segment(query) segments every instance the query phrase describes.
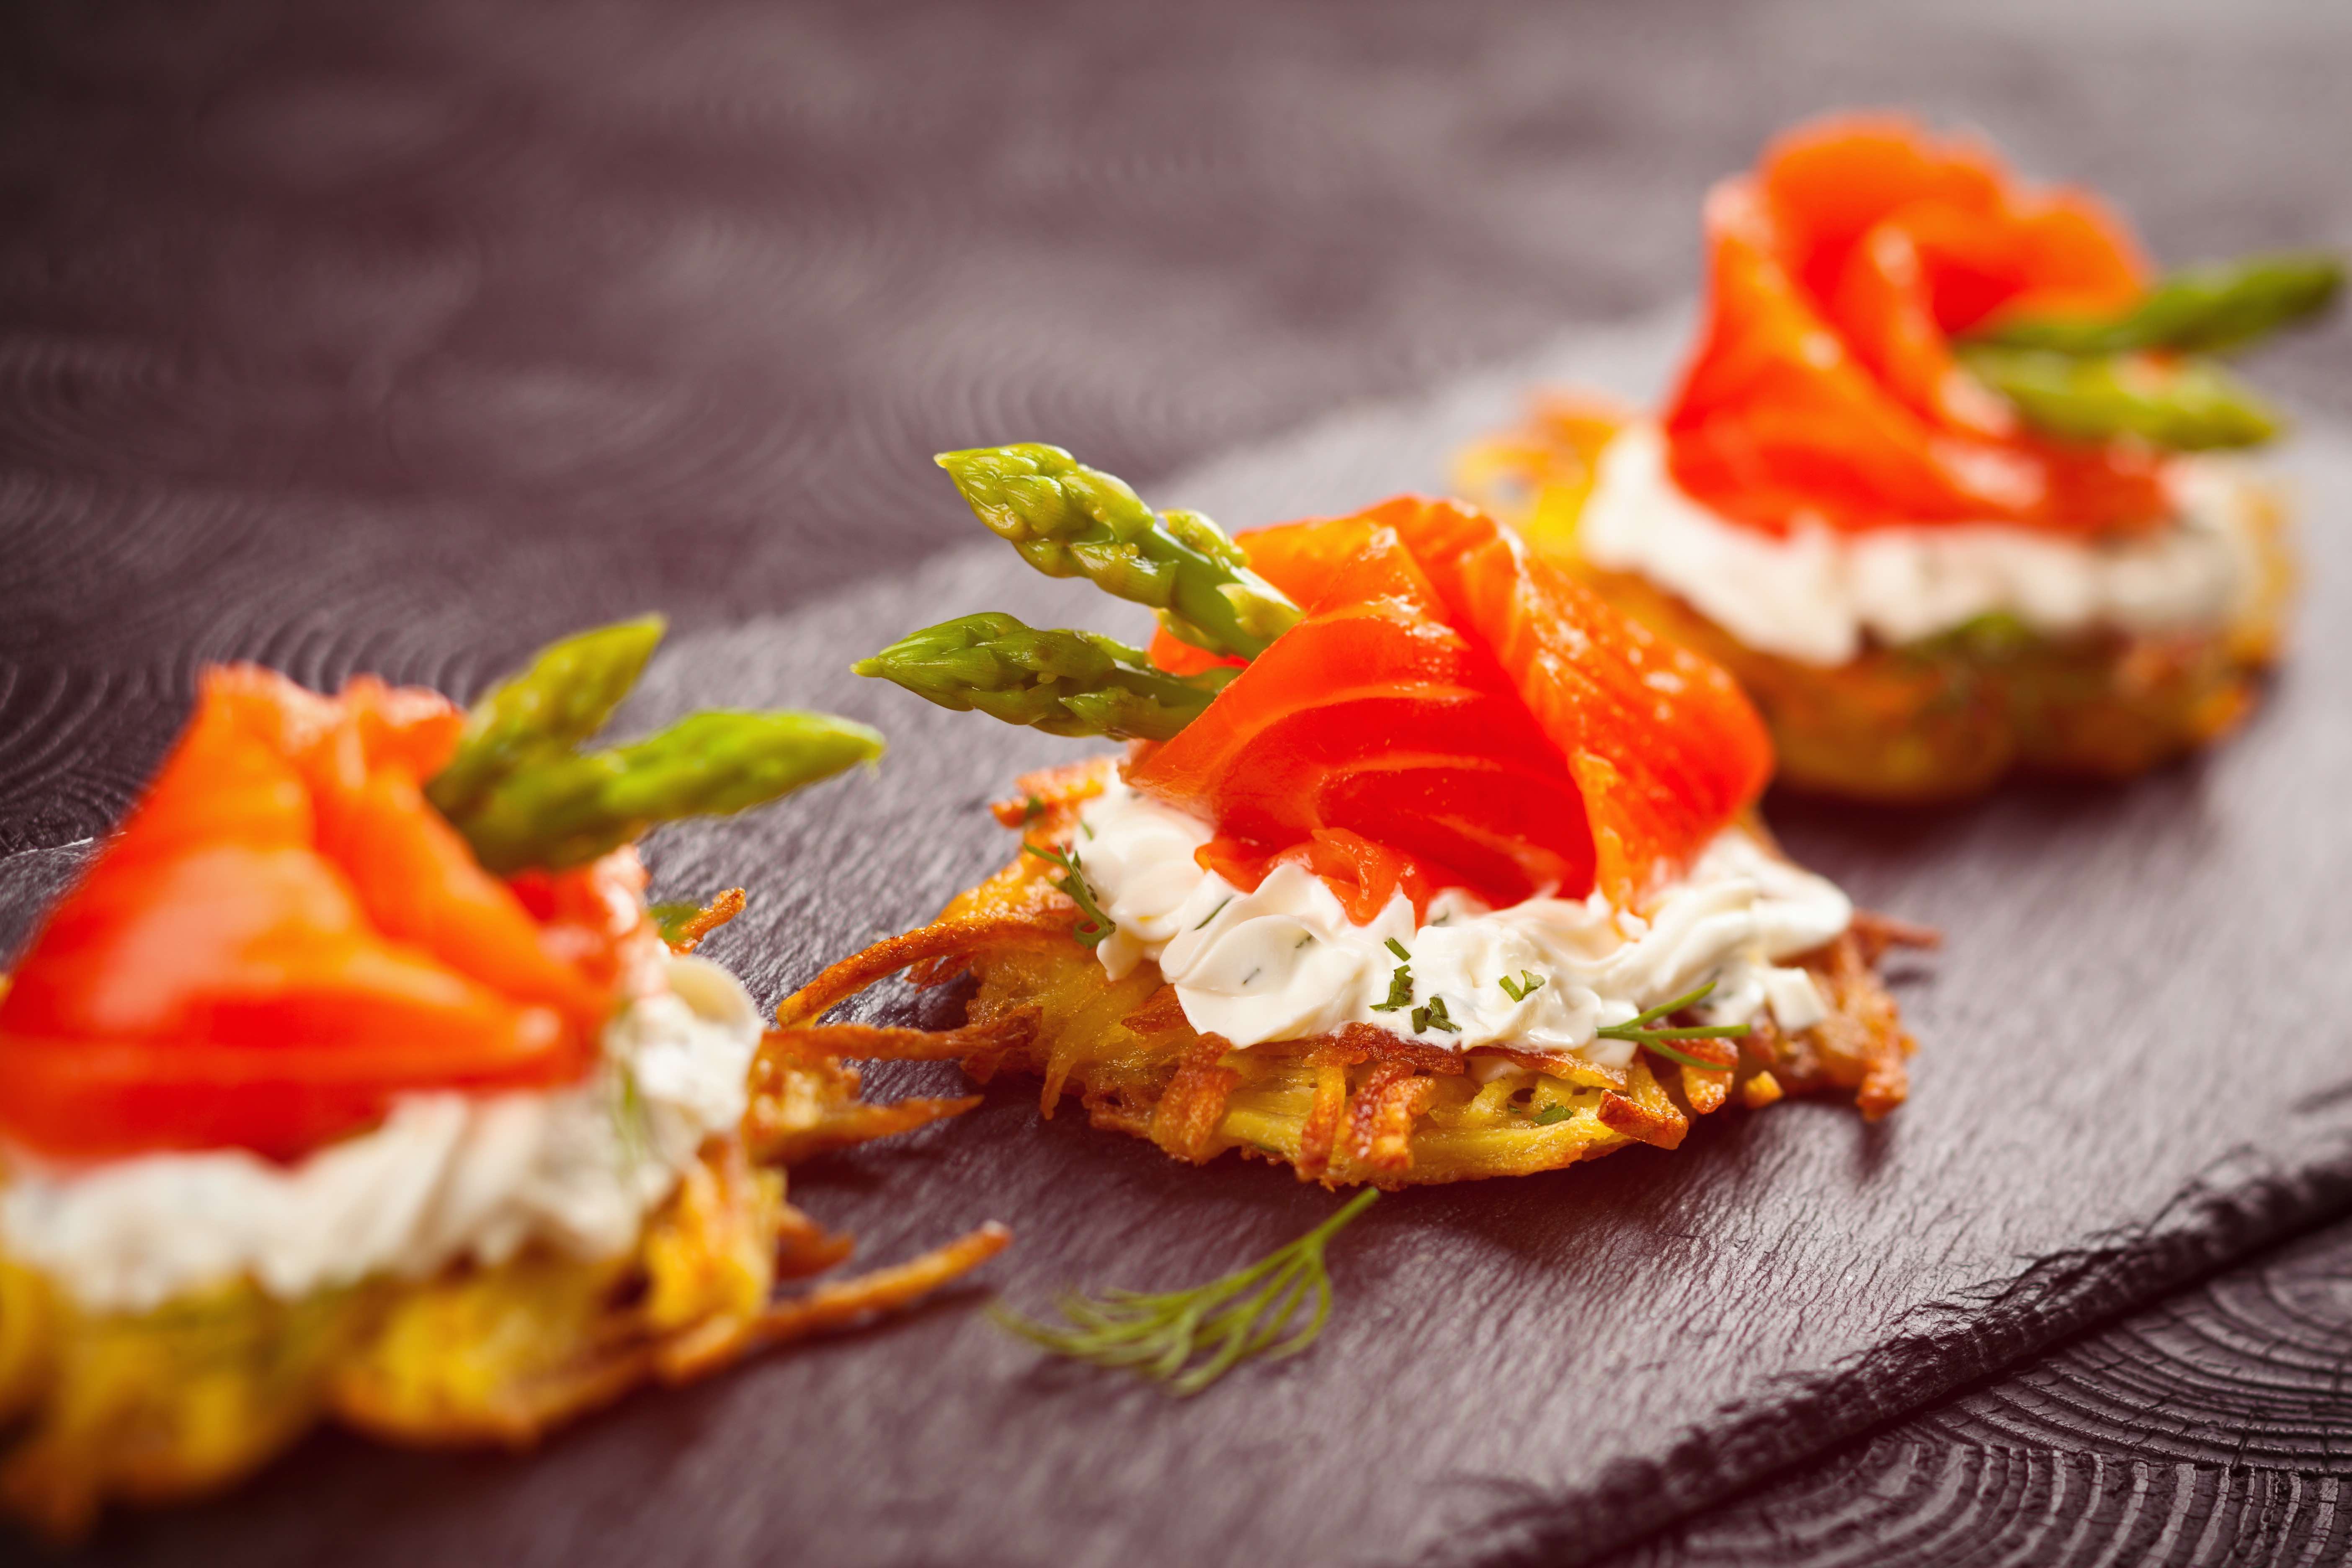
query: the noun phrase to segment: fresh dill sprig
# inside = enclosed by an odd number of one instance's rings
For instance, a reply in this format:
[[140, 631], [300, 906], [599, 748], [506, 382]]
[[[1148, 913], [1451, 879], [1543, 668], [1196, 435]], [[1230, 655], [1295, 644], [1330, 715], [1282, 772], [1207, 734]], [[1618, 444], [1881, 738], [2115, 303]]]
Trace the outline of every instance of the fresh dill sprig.
[[1449, 1018], [1443, 996], [1433, 994], [1427, 1005], [1413, 1009], [1412, 1018], [1414, 1033], [1422, 1033], [1433, 1028], [1443, 1032], [1460, 1033], [1459, 1026]]
[[1024, 841], [1024, 849], [1068, 873], [1054, 884], [1076, 903], [1084, 918], [1071, 933], [1080, 944], [1093, 950], [1117, 929], [1115, 923], [1102, 911], [1082, 873], [1082, 860], [1076, 851], [1046, 848]]
[[1680, 1039], [1742, 1037], [1752, 1031], [1749, 1024], [1656, 1027], [1656, 1021], [1699, 1004], [1712, 992], [1716, 984], [1711, 981], [1694, 991], [1650, 1009], [1623, 1023], [1601, 1027], [1595, 1032], [1599, 1037], [1631, 1041], [1684, 1065], [1720, 1072], [1731, 1064], [1702, 1058], [1678, 1050], [1663, 1042]]
[[1410, 968], [1410, 954], [1395, 938], [1385, 940], [1384, 946], [1402, 961], [1392, 973], [1389, 994], [1382, 1003], [1371, 1005], [1371, 1011], [1391, 1012], [1412, 1007], [1414, 988]]
[[1039, 819], [1045, 814], [1046, 808], [1042, 797], [1031, 793], [1025, 797], [1023, 816], [1021, 819], [1024, 824]]
[[1544, 977], [1536, 975], [1530, 971], [1522, 969], [1516, 984], [1511, 976], [1505, 975], [1498, 984], [1514, 1003], [1520, 1002], [1545, 984]]
[[[1098, 1298], [1068, 1292], [1058, 1303], [1065, 1323], [1045, 1324], [998, 1307], [991, 1314], [1002, 1327], [1055, 1353], [1111, 1368], [1129, 1368], [1182, 1396], [1197, 1394], [1246, 1358], [1283, 1359], [1307, 1350], [1328, 1321], [1333, 1297], [1323, 1255], [1329, 1239], [1378, 1199], [1378, 1190], [1367, 1188], [1312, 1231], [1246, 1268], [1192, 1289], [1158, 1293], [1109, 1289]], [[1286, 1334], [1309, 1295], [1315, 1302], [1306, 1325]]]
[[1203, 929], [1216, 918], [1233, 900], [1234, 897], [1230, 896], [1221, 901], [1192, 929], [1197, 931]]

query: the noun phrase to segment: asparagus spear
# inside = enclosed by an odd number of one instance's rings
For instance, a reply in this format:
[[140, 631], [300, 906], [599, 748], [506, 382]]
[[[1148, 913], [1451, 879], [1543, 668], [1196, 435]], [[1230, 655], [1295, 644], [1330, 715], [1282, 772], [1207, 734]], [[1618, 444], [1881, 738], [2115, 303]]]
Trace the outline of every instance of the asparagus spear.
[[577, 634], [544, 648], [525, 670], [497, 687], [473, 707], [457, 752], [426, 788], [431, 802], [452, 820], [475, 810], [497, 782], [527, 759], [545, 752], [565, 753], [600, 731], [634, 686], [666, 629], [660, 616], [650, 616]]
[[693, 816], [740, 812], [881, 754], [882, 737], [864, 725], [823, 714], [706, 711], [630, 745], [583, 753], [577, 749], [604, 725], [636, 681], [665, 628], [661, 617], [648, 616], [576, 635], [544, 649], [523, 672], [499, 686], [476, 704], [452, 760], [426, 784], [426, 796], [467, 838], [484, 867], [503, 875], [531, 866], [558, 869], [583, 863], [636, 837], [656, 823]]
[[2083, 357], [2157, 351], [2221, 353], [2325, 310], [2340, 291], [2344, 269], [2338, 258], [2320, 252], [2268, 256], [2180, 270], [2168, 275], [2128, 310], [2110, 316], [2049, 316], [2012, 319], [1975, 336], [1973, 342], [2001, 348], [2042, 350]]
[[1230, 667], [1192, 677], [1176, 677], [1155, 668], [1142, 651], [1089, 631], [1033, 629], [1007, 613], [984, 611], [919, 630], [852, 667], [856, 674], [888, 679], [936, 704], [957, 710], [978, 710], [1010, 723], [1028, 725], [1058, 735], [1167, 740], [1200, 713], [1235, 672]]
[[1219, 655], [1252, 658], [1300, 618], [1299, 607], [1247, 567], [1245, 555], [1206, 517], [1190, 511], [1154, 512], [1122, 479], [1078, 463], [1066, 450], [1046, 445], [1024, 444], [945, 453], [936, 458], [982, 521], [1013, 545], [1031, 564], [1052, 577], [1083, 575], [1111, 595], [1158, 609], [1171, 632], [1191, 644]]
[[2130, 434], [2164, 447], [2189, 450], [2259, 445], [2276, 437], [2280, 419], [2238, 379], [2210, 362], [2197, 360], [2168, 363], [2135, 355], [2081, 357], [2043, 350], [2001, 348], [1980, 344], [1962, 346], [1959, 358], [1969, 370], [2011, 401], [2028, 423], [2054, 435], [2090, 441]]
[[456, 820], [487, 868], [503, 875], [530, 866], [559, 869], [584, 863], [642, 835], [652, 825], [697, 816], [732, 814], [772, 801], [798, 788], [880, 756], [882, 736], [862, 724], [820, 713], [712, 711], [696, 712], [642, 742], [585, 753], [541, 752], [493, 783], [473, 809]]

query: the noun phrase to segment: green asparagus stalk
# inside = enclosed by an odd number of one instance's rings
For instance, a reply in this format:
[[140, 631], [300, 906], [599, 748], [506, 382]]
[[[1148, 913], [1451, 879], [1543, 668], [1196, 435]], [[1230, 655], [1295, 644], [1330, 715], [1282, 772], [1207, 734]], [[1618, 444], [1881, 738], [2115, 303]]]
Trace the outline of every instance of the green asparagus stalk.
[[600, 731], [634, 686], [666, 630], [662, 616], [650, 616], [577, 634], [548, 647], [520, 673], [494, 689], [473, 707], [456, 753], [426, 788], [431, 802], [452, 820], [473, 812], [500, 779], [528, 759], [547, 753], [565, 754]]
[[1034, 727], [1056, 735], [1167, 740], [1199, 714], [1236, 672], [1229, 667], [1192, 677], [1176, 677], [1155, 668], [1142, 651], [1089, 631], [1033, 629], [1008, 614], [984, 611], [919, 630], [852, 667], [858, 675], [886, 679], [929, 700], [954, 710], [978, 710], [1005, 721]]
[[426, 796], [467, 840], [483, 866], [502, 875], [534, 866], [556, 870], [586, 862], [640, 836], [652, 825], [692, 816], [738, 813], [881, 754], [883, 738], [865, 726], [823, 714], [709, 711], [694, 714], [645, 741], [586, 753], [578, 749], [602, 729], [635, 685], [665, 629], [660, 616], [648, 616], [575, 635], [543, 650], [523, 672], [501, 684], [476, 703], [452, 760], [426, 784]]
[[2156, 351], [2216, 353], [2238, 348], [2325, 310], [2340, 292], [2344, 268], [2338, 258], [2322, 252], [2276, 255], [2180, 270], [2168, 275], [2127, 311], [2103, 316], [2040, 316], [2010, 320], [1973, 337], [1975, 342], [2005, 349], [2037, 350], [2079, 356], [2104, 356]]
[[635, 839], [656, 824], [693, 816], [738, 813], [881, 755], [883, 738], [866, 726], [823, 713], [709, 711], [694, 713], [644, 741], [586, 753], [542, 752], [495, 781], [472, 810], [455, 819], [487, 868], [504, 875], [530, 866], [558, 870], [584, 863]]
[[1245, 554], [1206, 517], [1190, 511], [1154, 512], [1122, 479], [1078, 463], [1064, 449], [1036, 443], [944, 453], [937, 457], [981, 521], [1013, 545], [1032, 565], [1052, 577], [1085, 576], [1107, 593], [1157, 609], [1171, 633], [1192, 645], [1221, 655], [1251, 659], [1300, 618], [1300, 609], [1278, 590], [1248, 569]]
[[2280, 418], [2237, 378], [2210, 361], [2167, 362], [2136, 355], [2079, 357], [2056, 352], [1964, 344], [1958, 357], [1967, 369], [2010, 400], [2028, 424], [2059, 437], [2093, 441], [2130, 435], [2168, 448], [2189, 450], [2259, 445], [2278, 436]]

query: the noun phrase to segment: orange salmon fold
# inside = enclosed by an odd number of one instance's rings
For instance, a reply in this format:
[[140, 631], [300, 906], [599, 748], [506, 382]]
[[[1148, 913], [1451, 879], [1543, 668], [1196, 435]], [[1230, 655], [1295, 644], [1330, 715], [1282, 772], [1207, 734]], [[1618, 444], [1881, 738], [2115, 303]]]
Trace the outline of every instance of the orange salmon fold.
[[2129, 306], [2147, 288], [2147, 266], [2124, 223], [2086, 193], [2023, 184], [1989, 151], [1969, 140], [1937, 141], [1899, 116], [1845, 116], [1818, 121], [1775, 140], [1752, 174], [1723, 182], [1708, 196], [1705, 218], [1710, 258], [1706, 325], [1665, 416], [1671, 470], [1682, 489], [1720, 514], [1779, 534], [1807, 519], [1846, 531], [1922, 522], [1999, 521], [2074, 534], [2130, 531], [2154, 524], [2168, 511], [2158, 455], [2126, 443], [2080, 445], [2044, 440], [2022, 430], [2009, 405], [1961, 372], [1949, 345], [1953, 336], [2007, 314], [2105, 311]]
[[[1436, 888], [1462, 886], [1497, 908], [1544, 891], [1580, 899], [1597, 888], [1622, 905], [1673, 876], [1764, 788], [1773, 760], [1760, 720], [1723, 670], [1622, 616], [1483, 513], [1458, 502], [1402, 496], [1353, 517], [1286, 524], [1238, 536], [1255, 569], [1307, 608], [1306, 617], [1241, 672], [1200, 717], [1171, 741], [1139, 750], [1128, 773], [1131, 785], [1217, 826], [1202, 863], [1248, 888], [1277, 859], [1298, 859], [1329, 881], [1360, 921], [1401, 887], [1421, 906]], [[1153, 656], [1170, 668], [1198, 668], [1207, 658], [1161, 635]]]
[[535, 887], [492, 877], [421, 793], [457, 745], [464, 715], [440, 695], [356, 678], [337, 699], [319, 696], [265, 668], [236, 666], [205, 672], [194, 717], [140, 804], [37, 934], [0, 1000], [0, 1131], [52, 1157], [102, 1158], [158, 1150], [234, 1147], [288, 1160], [381, 1119], [394, 1096], [416, 1090], [542, 1088], [580, 1079], [593, 1063], [600, 1029], [617, 1004], [622, 944], [642, 920], [634, 902], [644, 873], [627, 852]]

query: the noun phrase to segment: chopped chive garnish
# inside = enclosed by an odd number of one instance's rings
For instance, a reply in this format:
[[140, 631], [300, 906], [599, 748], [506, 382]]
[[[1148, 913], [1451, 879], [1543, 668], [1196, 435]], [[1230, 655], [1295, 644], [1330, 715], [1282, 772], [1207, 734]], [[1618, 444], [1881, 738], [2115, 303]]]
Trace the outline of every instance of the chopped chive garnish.
[[1459, 1033], [1459, 1026], [1449, 1018], [1444, 998], [1433, 994], [1428, 1005], [1414, 1009], [1412, 1015], [1412, 1025], [1415, 1034], [1433, 1028], [1442, 1032]]
[[648, 906], [647, 912], [664, 943], [673, 947], [685, 939], [688, 926], [703, 910], [700, 905], [688, 901], [655, 903]]
[[613, 1110], [616, 1135], [625, 1163], [633, 1169], [652, 1158], [651, 1128], [646, 1106], [633, 1063], [615, 1058], [613, 1064], [618, 1088]]
[[1514, 1003], [1520, 1002], [1545, 984], [1544, 978], [1526, 970], [1521, 970], [1517, 982], [1507, 975], [1497, 983]]
[[1549, 1126], [1568, 1119], [1573, 1113], [1571, 1108], [1566, 1105], [1555, 1103], [1542, 1107], [1532, 1113], [1532, 1119], [1538, 1126]]
[[[1411, 954], [1395, 938], [1385, 939], [1383, 945], [1402, 962], [1392, 973], [1389, 994], [1382, 1003], [1373, 1005], [1371, 1010], [1378, 1012], [1392, 1012], [1411, 1007], [1413, 1000], [1413, 984], [1409, 966]], [[1422, 1027], [1416, 1023], [1416, 1032]]]

